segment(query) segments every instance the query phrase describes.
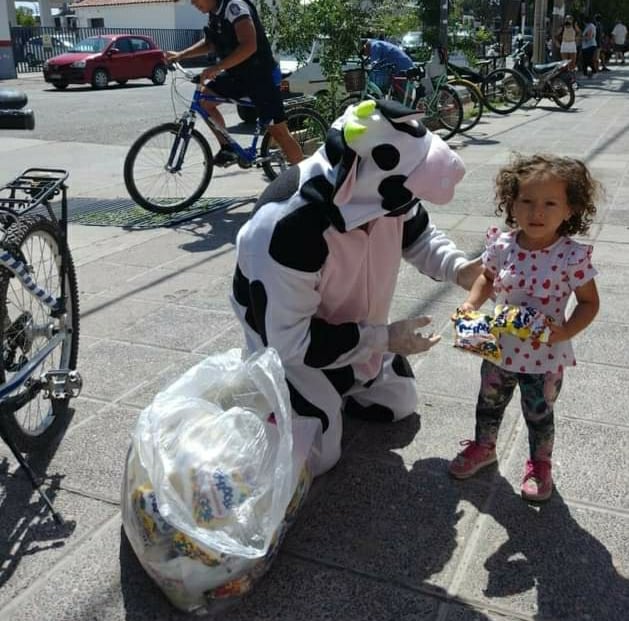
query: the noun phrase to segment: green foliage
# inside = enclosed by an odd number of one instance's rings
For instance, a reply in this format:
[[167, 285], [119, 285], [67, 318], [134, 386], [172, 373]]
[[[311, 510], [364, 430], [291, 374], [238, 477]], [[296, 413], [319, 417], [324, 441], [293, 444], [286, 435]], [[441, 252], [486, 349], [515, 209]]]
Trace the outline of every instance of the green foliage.
[[31, 10], [23, 7], [17, 7], [16, 10], [16, 18], [18, 26], [35, 26], [37, 23], [35, 19]]

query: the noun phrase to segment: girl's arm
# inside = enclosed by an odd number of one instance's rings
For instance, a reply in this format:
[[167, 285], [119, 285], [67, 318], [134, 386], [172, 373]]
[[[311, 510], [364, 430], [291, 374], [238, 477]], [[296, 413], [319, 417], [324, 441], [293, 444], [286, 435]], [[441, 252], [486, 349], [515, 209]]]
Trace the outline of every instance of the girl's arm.
[[460, 310], [476, 310], [482, 306], [484, 302], [492, 296], [493, 292], [493, 286], [494, 274], [485, 267], [484, 267], [482, 272], [477, 278], [473, 284], [467, 297], [464, 303], [459, 306]]
[[595, 281], [596, 280], [592, 279], [584, 285], [575, 289], [575, 294], [577, 303], [569, 319], [564, 324], [551, 324], [551, 334], [549, 338], [549, 344], [569, 340], [587, 327], [593, 320], [598, 312], [600, 304], [598, 293]]

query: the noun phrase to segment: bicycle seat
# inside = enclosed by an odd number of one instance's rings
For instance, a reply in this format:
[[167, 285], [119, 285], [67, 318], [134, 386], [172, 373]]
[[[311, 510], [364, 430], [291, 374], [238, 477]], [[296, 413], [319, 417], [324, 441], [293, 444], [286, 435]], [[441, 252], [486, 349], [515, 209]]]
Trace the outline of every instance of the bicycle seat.
[[2, 88], [0, 91], [0, 109], [11, 109], [15, 110], [23, 108], [27, 104], [28, 100], [27, 95], [23, 92], [12, 89]]

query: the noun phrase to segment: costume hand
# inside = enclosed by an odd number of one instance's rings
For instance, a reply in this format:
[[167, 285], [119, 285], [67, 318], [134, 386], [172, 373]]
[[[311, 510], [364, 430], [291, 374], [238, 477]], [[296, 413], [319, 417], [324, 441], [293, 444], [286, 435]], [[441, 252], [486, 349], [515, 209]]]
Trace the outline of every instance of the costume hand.
[[475, 281], [481, 273], [483, 269], [480, 257], [479, 258], [467, 261], [457, 272], [457, 284], [465, 289], [469, 291]]
[[416, 318], [394, 322], [388, 325], [389, 344], [388, 348], [391, 353], [406, 356], [426, 351], [436, 344], [442, 338], [438, 335], [431, 333], [427, 336], [423, 336], [418, 330], [431, 322], [431, 318], [427, 316], [422, 316]]

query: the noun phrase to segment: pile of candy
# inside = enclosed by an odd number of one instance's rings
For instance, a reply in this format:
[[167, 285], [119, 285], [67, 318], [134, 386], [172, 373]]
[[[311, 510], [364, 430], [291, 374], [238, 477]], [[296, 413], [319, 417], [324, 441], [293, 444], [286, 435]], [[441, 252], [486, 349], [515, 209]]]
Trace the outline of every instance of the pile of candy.
[[502, 333], [507, 333], [515, 336], [523, 340], [528, 339], [547, 343], [550, 335], [550, 324], [552, 320], [532, 307], [527, 306], [497, 305], [493, 316], [480, 311], [459, 310], [452, 316], [455, 332], [454, 346], [478, 355], [497, 363], [501, 361], [501, 351], [498, 341], [498, 336]]

